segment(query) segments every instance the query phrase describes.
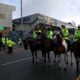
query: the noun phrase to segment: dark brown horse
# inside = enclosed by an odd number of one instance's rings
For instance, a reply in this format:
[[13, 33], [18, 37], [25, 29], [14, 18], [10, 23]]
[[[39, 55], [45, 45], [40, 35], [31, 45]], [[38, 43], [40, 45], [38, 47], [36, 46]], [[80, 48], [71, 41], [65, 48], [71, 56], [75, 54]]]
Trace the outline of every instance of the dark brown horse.
[[[37, 52], [39, 49], [42, 53], [42, 44], [41, 39], [28, 39], [28, 43], [30, 48], [30, 50], [32, 54], [32, 61], [34, 64], [35, 57], [37, 61]], [[43, 58], [43, 53], [42, 56]]]
[[77, 71], [78, 72], [79, 67], [80, 55], [80, 39], [78, 40], [75, 42], [74, 41], [74, 46], [73, 47], [75, 59], [76, 59]]
[[44, 61], [46, 64], [46, 56], [48, 59], [49, 64], [50, 62], [50, 51], [54, 51], [54, 46], [53, 48], [54, 44], [53, 46], [53, 40], [51, 40], [46, 38], [42, 40], [42, 44], [43, 44], [42, 50], [44, 57]]

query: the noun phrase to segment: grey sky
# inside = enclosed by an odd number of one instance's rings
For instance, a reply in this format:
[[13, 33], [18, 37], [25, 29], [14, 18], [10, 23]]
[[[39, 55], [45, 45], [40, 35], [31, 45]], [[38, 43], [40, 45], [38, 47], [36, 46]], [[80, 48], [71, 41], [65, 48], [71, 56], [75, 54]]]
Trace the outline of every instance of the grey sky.
[[[23, 16], [25, 16], [36, 13], [40, 13], [46, 15], [60, 20], [69, 22], [70, 21], [75, 21], [78, 25], [80, 22], [80, 0], [22, 0], [23, 2]], [[13, 18], [21, 17], [20, 16], [20, 0], [0, 0], [0, 2], [10, 4], [16, 6], [16, 10], [13, 14]]]

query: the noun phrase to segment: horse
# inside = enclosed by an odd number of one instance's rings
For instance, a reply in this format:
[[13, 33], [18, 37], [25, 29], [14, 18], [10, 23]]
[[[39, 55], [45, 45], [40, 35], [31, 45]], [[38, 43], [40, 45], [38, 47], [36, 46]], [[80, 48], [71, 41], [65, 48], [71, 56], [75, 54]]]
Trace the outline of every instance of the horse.
[[[32, 39], [30, 40], [29, 41], [30, 50], [32, 54], [32, 60], [33, 64], [34, 62], [35, 57], [37, 61], [37, 51], [40, 50], [42, 51], [42, 47], [41, 40], [36, 39]], [[43, 55], [42, 54], [42, 56], [43, 56]]]
[[[39, 32], [39, 34], [35, 40], [33, 37], [28, 37], [24, 40], [24, 44], [26, 41], [26, 45], [24, 45], [27, 50], [28, 46], [32, 54], [32, 62], [33, 64], [36, 58], [36, 62], [37, 60], [37, 51], [39, 51], [39, 49], [42, 53], [42, 46], [41, 37], [40, 39], [41, 34]], [[42, 56], [43, 58], [43, 53]]]
[[[56, 53], [54, 54], [59, 56], [59, 62], [61, 62], [60, 55], [63, 54], [64, 54], [64, 60], [67, 65], [68, 63], [68, 56], [67, 52], [69, 51], [69, 45], [70, 45], [69, 41], [64, 39], [64, 38], [59, 35], [61, 34], [56, 34], [57, 47], [56, 48], [54, 53]], [[66, 64], [65, 67], [64, 69], [66, 69]], [[67, 58], [66, 59], [66, 57], [67, 57]], [[60, 68], [61, 68], [61, 67], [60, 66]]]
[[74, 41], [73, 50], [76, 61], [77, 71], [78, 73], [79, 67], [80, 55], [80, 39], [78, 40], [75, 42]]

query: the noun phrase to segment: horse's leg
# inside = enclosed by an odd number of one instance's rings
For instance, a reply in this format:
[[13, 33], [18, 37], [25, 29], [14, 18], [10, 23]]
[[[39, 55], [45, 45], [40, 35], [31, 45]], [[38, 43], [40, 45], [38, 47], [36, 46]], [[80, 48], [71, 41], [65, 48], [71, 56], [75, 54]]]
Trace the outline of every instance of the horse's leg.
[[50, 53], [48, 51], [48, 61], [50, 64]]
[[72, 50], [71, 53], [71, 65], [73, 65], [72, 58]]
[[32, 52], [32, 63], [34, 63], [34, 51], [30, 51]]
[[61, 55], [58, 55], [58, 60], [59, 70], [61, 70], [61, 64], [62, 66], [61, 61]]
[[56, 54], [54, 52], [55, 57], [54, 62], [56, 62]]
[[46, 63], [46, 52], [44, 52], [44, 63]]
[[68, 69], [67, 68], [66, 60], [67, 61], [66, 59], [67, 53], [65, 53], [64, 56], [64, 70]]
[[76, 60], [77, 72], [78, 74], [79, 65], [79, 61], [77, 57]]
[[61, 55], [58, 55], [58, 63], [62, 62], [61, 61]]
[[44, 56], [43, 49], [42, 51], [41, 49], [42, 55], [42, 59]]
[[66, 51], [66, 58], [67, 56], [66, 60], [66, 64], [68, 64], [68, 55]]
[[37, 56], [37, 51], [35, 49], [35, 55], [36, 61], [38, 61]]

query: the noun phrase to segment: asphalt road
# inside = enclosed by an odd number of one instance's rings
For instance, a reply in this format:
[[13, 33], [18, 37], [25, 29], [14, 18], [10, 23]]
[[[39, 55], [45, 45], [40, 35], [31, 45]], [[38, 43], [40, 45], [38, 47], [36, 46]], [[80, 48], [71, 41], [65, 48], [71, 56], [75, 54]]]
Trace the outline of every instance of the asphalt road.
[[[61, 70], [59, 70], [59, 66], [57, 62], [55, 63], [53, 62], [54, 56], [54, 55], [51, 51], [50, 55], [51, 59], [51, 63], [49, 64], [50, 63], [44, 64], [43, 61], [41, 59], [41, 53], [39, 50], [38, 55], [38, 62], [35, 62], [34, 64], [31, 62], [32, 58], [30, 50], [25, 50], [22, 48], [18, 48], [14, 49], [14, 50], [13, 54], [9, 54], [5, 52], [7, 51], [1, 51], [0, 54], [0, 80], [76, 80], [76, 79], [80, 72], [80, 70], [77, 76], [76, 72], [76, 66], [74, 56], [73, 54], [73, 61], [74, 65], [72, 67], [70, 64], [70, 55], [68, 60], [69, 62], [69, 64], [67, 66], [67, 71], [64, 71], [64, 65], [61, 65], [62, 69], [61, 67]], [[62, 54], [62, 58], [63, 60], [63, 56]], [[64, 63], [63, 61], [62, 64]]]

